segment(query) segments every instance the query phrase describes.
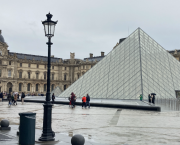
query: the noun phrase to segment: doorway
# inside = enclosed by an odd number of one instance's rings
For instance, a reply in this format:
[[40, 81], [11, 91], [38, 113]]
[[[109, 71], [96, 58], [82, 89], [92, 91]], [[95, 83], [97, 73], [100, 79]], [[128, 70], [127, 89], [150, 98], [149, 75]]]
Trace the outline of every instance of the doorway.
[[12, 92], [12, 88], [13, 86], [11, 82], [7, 83], [7, 92], [10, 93]]

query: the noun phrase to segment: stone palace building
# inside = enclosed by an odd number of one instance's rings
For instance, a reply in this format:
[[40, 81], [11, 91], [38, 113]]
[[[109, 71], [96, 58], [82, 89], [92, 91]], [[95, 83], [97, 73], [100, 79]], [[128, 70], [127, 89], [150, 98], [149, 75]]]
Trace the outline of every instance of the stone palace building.
[[[47, 56], [42, 56], [36, 55], [26, 54], [11, 52], [8, 50], [8, 46], [3, 37], [1, 34], [1, 29], [0, 31], [0, 92], [20, 92], [18, 93], [24, 92], [27, 94], [46, 94], [47, 84]], [[104, 57], [104, 52], [101, 52], [101, 56], [97, 57], [93, 57], [93, 54], [90, 54], [90, 57], [83, 60], [81, 59], [75, 59], [75, 55], [74, 53], [70, 53], [70, 59], [55, 58], [54, 56], [51, 56], [51, 91], [57, 87], [58, 86], [63, 90], [64, 90], [68, 87], [91, 68], [99, 61]]]

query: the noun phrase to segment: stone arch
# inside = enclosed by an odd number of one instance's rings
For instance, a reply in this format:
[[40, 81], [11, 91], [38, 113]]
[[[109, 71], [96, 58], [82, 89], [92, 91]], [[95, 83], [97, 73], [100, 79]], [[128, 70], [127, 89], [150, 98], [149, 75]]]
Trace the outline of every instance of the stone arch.
[[23, 83], [21, 82], [19, 82], [18, 87], [19, 88], [18, 91], [21, 92], [23, 91]]
[[13, 88], [13, 84], [10, 82], [8, 82], [7, 85], [7, 92], [10, 93], [11, 93]]
[[32, 84], [31, 83], [27, 83], [27, 92], [32, 92]]
[[39, 92], [40, 90], [40, 85], [41, 84], [37, 83], [35, 85], [35, 92]]

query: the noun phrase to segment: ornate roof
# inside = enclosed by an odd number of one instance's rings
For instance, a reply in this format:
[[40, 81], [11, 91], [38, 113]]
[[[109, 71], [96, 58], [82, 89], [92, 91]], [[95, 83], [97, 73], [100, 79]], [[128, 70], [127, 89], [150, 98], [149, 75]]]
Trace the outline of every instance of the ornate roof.
[[4, 38], [1, 34], [1, 29], [0, 31], [0, 42], [5, 43]]

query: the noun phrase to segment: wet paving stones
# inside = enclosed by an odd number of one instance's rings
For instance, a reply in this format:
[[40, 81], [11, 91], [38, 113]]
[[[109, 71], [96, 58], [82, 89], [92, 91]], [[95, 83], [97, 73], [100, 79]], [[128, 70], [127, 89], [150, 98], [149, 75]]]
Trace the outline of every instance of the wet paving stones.
[[[84, 136], [86, 141], [86, 145], [146, 145], [144, 144], [151, 145], [153, 144], [158, 145], [179, 145], [180, 141], [180, 111], [157, 112], [151, 111], [125, 110], [127, 109], [118, 110], [118, 108], [106, 108], [92, 107], [89, 109], [83, 109], [79, 105], [72, 109], [68, 105], [54, 104], [52, 112], [52, 128], [56, 133], [56, 139], [59, 140], [58, 144], [66, 144], [70, 143], [71, 137], [76, 134], [80, 134]], [[36, 113], [36, 138], [40, 137], [42, 131], [43, 119], [43, 108], [42, 104], [38, 103], [24, 103], [24, 106], [20, 103], [16, 106], [8, 107], [7, 102], [3, 102], [3, 105], [0, 105], [1, 112], [0, 115], [0, 119], [8, 119], [10, 122], [11, 131], [9, 131], [9, 135], [14, 136], [11, 141], [14, 141], [14, 137], [17, 137], [16, 133], [18, 129], [19, 119], [18, 113], [30, 111]]]

